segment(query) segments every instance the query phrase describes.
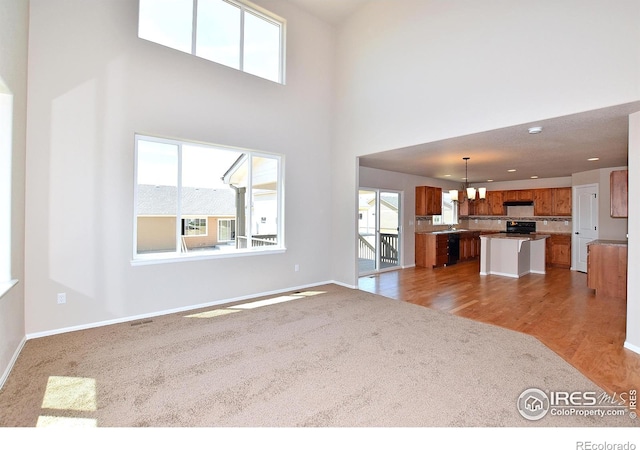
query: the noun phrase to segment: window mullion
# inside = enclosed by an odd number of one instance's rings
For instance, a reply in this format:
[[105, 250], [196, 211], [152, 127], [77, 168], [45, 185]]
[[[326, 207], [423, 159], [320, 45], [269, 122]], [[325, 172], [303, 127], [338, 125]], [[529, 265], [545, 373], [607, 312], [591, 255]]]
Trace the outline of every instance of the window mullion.
[[240, 52], [239, 59], [240, 57], [239, 66], [239, 70], [244, 72], [244, 40], [245, 30], [244, 32], [245, 24], [245, 8], [241, 4], [240, 8], [241, 12], [240, 17], [240, 49], [239, 47]]
[[191, 50], [191, 54], [196, 56], [197, 34], [197, 24], [198, 4], [198, 0], [193, 0], [192, 24], [192, 29]]
[[245, 226], [247, 230], [246, 234], [247, 234], [248, 247], [251, 248], [253, 247], [253, 232], [252, 228], [253, 222], [253, 197], [252, 193], [253, 177], [252, 170], [253, 172], [253, 157], [251, 152], [248, 155], [247, 182], [247, 190], [246, 194], [248, 199], [248, 204], [245, 204], [245, 209], [247, 210], [245, 216]]
[[178, 142], [178, 164], [177, 185], [177, 189], [176, 232], [176, 253], [181, 253], [182, 243], [182, 144]]

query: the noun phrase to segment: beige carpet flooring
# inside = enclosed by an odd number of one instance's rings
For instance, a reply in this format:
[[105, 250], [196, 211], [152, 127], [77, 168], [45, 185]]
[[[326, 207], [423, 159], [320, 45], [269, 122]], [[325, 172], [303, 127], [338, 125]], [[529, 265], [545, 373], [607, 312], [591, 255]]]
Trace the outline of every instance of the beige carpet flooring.
[[547, 416], [537, 422], [524, 419], [517, 410], [517, 399], [524, 390], [534, 387], [547, 391], [601, 391], [598, 387], [533, 337], [387, 298], [330, 284], [296, 294], [179, 314], [28, 340], [0, 394], [0, 427], [68, 426], [109, 427], [500, 427], [600, 427], [637, 426], [637, 420], [624, 417]]

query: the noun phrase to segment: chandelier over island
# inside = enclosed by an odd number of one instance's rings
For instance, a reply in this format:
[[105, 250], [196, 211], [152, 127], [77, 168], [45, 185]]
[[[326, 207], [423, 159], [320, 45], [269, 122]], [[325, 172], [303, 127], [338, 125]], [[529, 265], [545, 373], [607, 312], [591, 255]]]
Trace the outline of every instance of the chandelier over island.
[[[465, 162], [465, 181], [462, 187], [462, 189], [466, 194], [462, 201], [463, 203], [467, 199], [471, 201], [476, 199], [476, 188], [469, 186], [468, 175], [468, 161], [471, 157], [462, 157]], [[479, 199], [485, 199], [486, 195], [486, 187], [479, 187], [477, 191]], [[458, 201], [459, 191], [455, 189], [451, 189], [449, 193], [453, 201]]]

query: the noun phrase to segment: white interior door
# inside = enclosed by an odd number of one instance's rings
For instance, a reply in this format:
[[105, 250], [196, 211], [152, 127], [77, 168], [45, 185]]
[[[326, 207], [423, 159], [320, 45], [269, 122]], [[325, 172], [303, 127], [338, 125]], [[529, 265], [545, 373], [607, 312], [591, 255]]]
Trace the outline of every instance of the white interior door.
[[574, 208], [573, 221], [572, 258], [574, 270], [585, 272], [587, 271], [587, 244], [599, 237], [598, 226], [598, 184], [591, 184], [589, 185], [575, 186], [573, 193], [573, 202]]

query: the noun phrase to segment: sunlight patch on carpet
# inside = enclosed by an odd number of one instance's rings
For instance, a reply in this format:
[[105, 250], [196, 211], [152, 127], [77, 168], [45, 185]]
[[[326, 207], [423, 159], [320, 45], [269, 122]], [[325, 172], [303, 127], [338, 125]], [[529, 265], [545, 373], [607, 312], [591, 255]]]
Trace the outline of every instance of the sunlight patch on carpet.
[[239, 312], [241, 311], [237, 310], [226, 308], [228, 309], [218, 309], [192, 314], [185, 316], [187, 318], [204, 318], [204, 319], [217, 317], [233, 313]]
[[50, 376], [48, 380], [46, 389], [41, 408], [63, 410], [86, 411], [96, 411], [97, 407], [96, 392], [96, 380], [91, 378], [66, 377], [62, 376]]
[[324, 293], [325, 292], [319, 291], [310, 291], [306, 292], [302, 292], [296, 293], [292, 295], [287, 295], [276, 297], [269, 299], [261, 300], [239, 305], [234, 306], [233, 308], [238, 309], [252, 309], [271, 305], [290, 301], [297, 300], [307, 297]]
[[224, 308], [215, 309], [198, 313], [190, 314], [183, 317], [187, 318], [200, 318], [205, 319], [218, 317], [242, 311], [286, 302], [294, 300], [298, 300], [326, 293], [326, 291], [299, 291], [301, 292], [296, 292], [291, 295], [287, 295], [245, 303]]

